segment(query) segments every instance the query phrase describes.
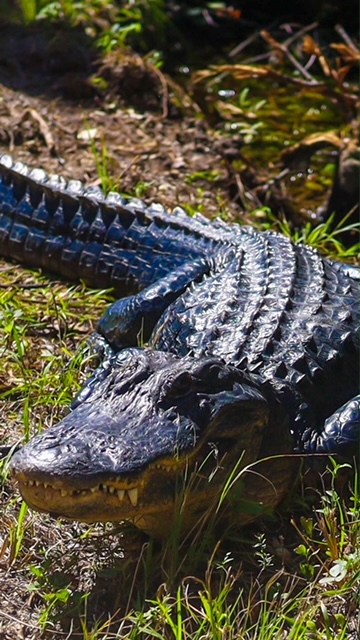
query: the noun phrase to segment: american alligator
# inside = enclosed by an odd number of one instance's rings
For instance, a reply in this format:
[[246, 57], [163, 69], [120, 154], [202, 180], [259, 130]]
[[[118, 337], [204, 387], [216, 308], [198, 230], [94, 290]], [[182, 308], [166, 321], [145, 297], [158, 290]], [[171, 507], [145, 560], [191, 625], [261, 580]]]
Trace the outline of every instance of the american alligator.
[[[103, 348], [104, 359], [73, 403], [71, 412], [57, 425], [36, 436], [13, 456], [11, 467], [25, 501], [34, 509], [83, 521], [115, 521], [130, 519], [140, 528], [155, 535], [164, 535], [182, 513], [184, 530], [191, 528], [203, 514], [222, 505], [224, 516], [242, 524], [277, 504], [290, 488], [302, 457], [313, 459], [314, 454], [353, 455], [358, 443], [358, 269], [322, 257], [314, 248], [296, 244], [283, 235], [196, 216], [191, 219], [180, 209], [170, 214], [160, 204], [145, 205], [142, 201], [103, 192], [26, 166], [5, 155], [0, 158], [0, 255], [96, 287], [112, 287], [120, 300], [110, 306], [98, 323], [96, 342]], [[147, 346], [139, 347], [139, 335]]]

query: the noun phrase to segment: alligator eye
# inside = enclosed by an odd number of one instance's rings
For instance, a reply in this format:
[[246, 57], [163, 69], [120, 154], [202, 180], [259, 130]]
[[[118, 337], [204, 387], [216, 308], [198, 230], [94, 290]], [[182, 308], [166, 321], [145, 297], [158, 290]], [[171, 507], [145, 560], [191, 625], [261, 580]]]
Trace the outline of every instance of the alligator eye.
[[189, 372], [183, 372], [173, 380], [171, 385], [168, 390], [167, 395], [171, 397], [181, 397], [186, 395], [192, 390], [193, 386], [193, 379]]
[[201, 382], [211, 386], [212, 385], [216, 385], [224, 376], [224, 367], [218, 364], [213, 362], [209, 363], [207, 362], [193, 372], [195, 377], [199, 379]]
[[211, 364], [208, 369], [207, 373], [208, 377], [214, 380], [219, 378], [220, 376], [224, 374], [224, 367], [221, 366], [217, 364]]

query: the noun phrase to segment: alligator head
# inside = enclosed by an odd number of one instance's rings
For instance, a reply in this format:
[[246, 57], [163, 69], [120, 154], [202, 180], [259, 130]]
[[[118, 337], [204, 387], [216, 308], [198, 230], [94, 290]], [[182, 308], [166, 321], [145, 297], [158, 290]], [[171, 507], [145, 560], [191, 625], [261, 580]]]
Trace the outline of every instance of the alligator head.
[[232, 471], [257, 459], [268, 420], [269, 408], [264, 397], [242, 372], [214, 358], [196, 359], [188, 357], [180, 359], [170, 354], [147, 349], [128, 348], [112, 357], [107, 366], [85, 386], [78, 399], [76, 408], [57, 425], [35, 437], [13, 456], [12, 469], [24, 499], [34, 509], [84, 522], [132, 520], [138, 527], [156, 535], [166, 532], [185, 504], [185, 527], [189, 528], [198, 516], [217, 501]]

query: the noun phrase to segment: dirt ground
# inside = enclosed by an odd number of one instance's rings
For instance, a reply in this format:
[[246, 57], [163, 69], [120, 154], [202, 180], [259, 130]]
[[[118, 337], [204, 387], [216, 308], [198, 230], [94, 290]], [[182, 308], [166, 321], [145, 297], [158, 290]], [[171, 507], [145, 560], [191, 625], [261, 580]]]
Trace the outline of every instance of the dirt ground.
[[[79, 53], [73, 42], [74, 51], [70, 51], [65, 36], [59, 36], [56, 51], [49, 57], [47, 44], [36, 30], [32, 35], [20, 36], [21, 46], [14, 59], [15, 41], [19, 43], [19, 35], [15, 33], [13, 39], [0, 33], [0, 152], [11, 154], [18, 160], [70, 178], [80, 179], [90, 185], [99, 184], [97, 157], [106, 154], [106, 171], [112, 178], [111, 187], [126, 193], [138, 193], [148, 201], [162, 201], [171, 209], [179, 203], [185, 203], [195, 209], [199, 207], [210, 216], [219, 213], [219, 206], [225, 207], [233, 216], [240, 215], [240, 209], [232, 200], [233, 185], [219, 150], [219, 140], [202, 119], [197, 119], [194, 113], [185, 116], [169, 99], [169, 89], [162, 74], [135, 55], [113, 55], [105, 61], [93, 63], [109, 81], [106, 91], [100, 91], [91, 82], [91, 66], [88, 60], [80, 60], [78, 71], [67, 67]], [[200, 183], [202, 196], [198, 195], [199, 182], [194, 183], [186, 177], [210, 171], [215, 168], [219, 171], [215, 185]]]

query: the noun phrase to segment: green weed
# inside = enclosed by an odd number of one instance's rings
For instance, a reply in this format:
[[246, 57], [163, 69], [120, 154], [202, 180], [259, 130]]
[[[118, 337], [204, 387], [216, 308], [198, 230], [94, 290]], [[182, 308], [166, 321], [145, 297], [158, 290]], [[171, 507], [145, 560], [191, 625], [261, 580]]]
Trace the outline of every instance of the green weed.
[[11, 565], [18, 557], [22, 549], [24, 538], [26, 534], [27, 528], [26, 519], [28, 508], [25, 502], [23, 502], [20, 508], [18, 519], [16, 525], [10, 529], [10, 549], [9, 564]]
[[15, 20], [28, 24], [38, 20], [49, 20], [54, 22], [65, 21], [75, 28], [80, 25], [87, 28], [88, 35], [92, 36], [97, 47], [102, 50], [105, 54], [128, 45], [144, 50], [166, 47], [168, 42], [168, 34], [170, 25], [166, 10], [166, 4], [164, 0], [141, 0], [137, 2], [127, 2], [115, 3], [108, 0], [55, 0], [20, 0], [14, 7], [12, 2], [8, 2], [9, 6], [3, 11], [10, 14]]
[[274, 227], [279, 231], [290, 238], [295, 242], [312, 246], [322, 252], [335, 259], [342, 260], [350, 260], [359, 256], [359, 241], [349, 247], [345, 247], [342, 239], [344, 233], [353, 232], [355, 237], [358, 236], [358, 224], [345, 224], [352, 213], [350, 211], [340, 222], [334, 225], [334, 215], [330, 216], [326, 221], [320, 223], [315, 226], [310, 222], [298, 229], [293, 229], [289, 222], [283, 218], [274, 215], [268, 208], [264, 208], [263, 211], [268, 219], [268, 223], [262, 223], [262, 228], [274, 229]]
[[19, 10], [22, 20], [26, 24], [34, 21], [44, 8], [49, 5], [49, 0], [18, 0]]
[[100, 152], [98, 149], [95, 140], [92, 138], [90, 138], [90, 143], [92, 151], [95, 161], [97, 169], [98, 174], [101, 182], [101, 187], [105, 194], [111, 191], [118, 191], [118, 185], [116, 181], [112, 176], [112, 173], [110, 169], [110, 159], [108, 149], [105, 142], [102, 142]]
[[212, 183], [217, 181], [221, 175], [221, 171], [215, 169], [212, 170], [206, 170], [193, 172], [188, 174], [186, 178], [187, 183], [191, 184], [199, 180], [203, 180]]
[[134, 192], [135, 197], [141, 199], [145, 197], [149, 189], [154, 183], [154, 181], [140, 181], [135, 185]]

